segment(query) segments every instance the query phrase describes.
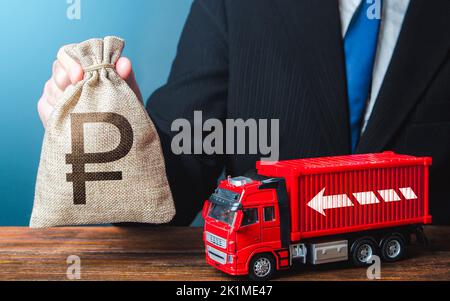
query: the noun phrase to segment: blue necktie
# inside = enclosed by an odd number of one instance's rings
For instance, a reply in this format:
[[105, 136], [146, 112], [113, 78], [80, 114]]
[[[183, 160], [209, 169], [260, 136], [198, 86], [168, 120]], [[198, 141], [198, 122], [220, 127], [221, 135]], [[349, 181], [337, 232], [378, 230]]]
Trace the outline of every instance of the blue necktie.
[[352, 153], [354, 153], [360, 137], [363, 116], [367, 101], [371, 88], [374, 63], [381, 20], [376, 18], [368, 17], [373, 14], [367, 12], [373, 9], [373, 1], [363, 0], [354, 14], [344, 39], [344, 46], [346, 61], [347, 87], [348, 95], [351, 138]]

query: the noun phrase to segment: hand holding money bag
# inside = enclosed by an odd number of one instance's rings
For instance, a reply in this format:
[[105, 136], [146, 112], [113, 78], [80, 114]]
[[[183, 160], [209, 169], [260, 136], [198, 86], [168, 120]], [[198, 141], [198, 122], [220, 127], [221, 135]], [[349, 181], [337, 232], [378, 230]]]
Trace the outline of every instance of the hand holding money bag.
[[159, 224], [169, 222], [176, 213], [166, 175], [165, 165], [158, 134], [142, 103], [128, 85], [115, 71], [115, 64], [120, 57], [124, 46], [124, 41], [115, 37], [107, 37], [103, 39], [93, 39], [77, 44], [68, 45], [64, 49], [68, 55], [80, 63], [84, 70], [84, 79], [66, 90], [56, 105], [53, 115], [49, 119], [44, 139], [36, 185], [34, 205], [30, 226], [36, 228], [57, 226], [130, 222]]

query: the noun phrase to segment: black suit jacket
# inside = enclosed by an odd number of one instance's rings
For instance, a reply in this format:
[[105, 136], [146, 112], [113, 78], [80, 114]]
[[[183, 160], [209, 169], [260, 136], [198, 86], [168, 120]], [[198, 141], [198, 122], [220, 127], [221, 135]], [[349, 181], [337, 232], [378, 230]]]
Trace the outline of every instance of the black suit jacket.
[[[260, 155], [187, 155], [175, 156], [171, 151], [171, 138], [177, 133], [171, 132], [171, 122], [178, 118], [193, 119], [193, 110], [202, 110], [204, 118], [233, 119], [241, 118], [280, 119], [280, 159], [285, 159], [350, 154], [350, 138], [344, 57], [338, 1], [332, 0], [195, 0], [180, 40], [177, 54], [167, 83], [150, 97], [147, 108], [158, 129], [162, 142], [169, 180], [176, 203], [177, 214], [174, 223], [180, 225], [189, 224], [215, 186], [218, 177], [224, 168], [229, 175], [241, 175], [253, 168]], [[436, 223], [449, 223], [450, 217], [450, 0], [412, 0], [392, 59], [370, 120], [357, 148], [358, 153], [380, 152], [387, 149], [407, 154], [433, 157], [430, 198], [432, 214]]]

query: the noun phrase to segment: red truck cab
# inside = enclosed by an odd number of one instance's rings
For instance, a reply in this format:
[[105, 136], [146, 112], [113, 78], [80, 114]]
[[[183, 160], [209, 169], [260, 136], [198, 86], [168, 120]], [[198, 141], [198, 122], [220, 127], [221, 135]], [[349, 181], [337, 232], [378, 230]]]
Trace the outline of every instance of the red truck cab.
[[[275, 189], [264, 189], [273, 187], [274, 182], [263, 182], [244, 177], [236, 177], [222, 181], [216, 190], [205, 204], [203, 211], [205, 223], [204, 239], [207, 253], [206, 259], [209, 264], [230, 275], [248, 275], [249, 260], [257, 254], [269, 252], [277, 255], [281, 259], [274, 262], [261, 262], [261, 264], [278, 264], [277, 269], [289, 266], [287, 252], [281, 248], [280, 225], [280, 211]], [[262, 267], [262, 274], [266, 268]], [[286, 205], [280, 208], [287, 209]], [[279, 253], [275, 250], [281, 249]]]
[[428, 212], [428, 176], [432, 158], [401, 155], [390, 152], [383, 153], [293, 160], [274, 162], [270, 164], [257, 162], [257, 174], [251, 178], [240, 176], [221, 181], [215, 191], [205, 203], [202, 214], [205, 221], [203, 236], [207, 263], [230, 275], [248, 275], [255, 280], [269, 280], [276, 270], [289, 268], [294, 261], [316, 264], [350, 260], [356, 265], [363, 266], [372, 263], [372, 255], [379, 255], [382, 260], [389, 262], [400, 260], [404, 256], [411, 234], [416, 233], [419, 239], [423, 240], [422, 225], [431, 223], [431, 217]]

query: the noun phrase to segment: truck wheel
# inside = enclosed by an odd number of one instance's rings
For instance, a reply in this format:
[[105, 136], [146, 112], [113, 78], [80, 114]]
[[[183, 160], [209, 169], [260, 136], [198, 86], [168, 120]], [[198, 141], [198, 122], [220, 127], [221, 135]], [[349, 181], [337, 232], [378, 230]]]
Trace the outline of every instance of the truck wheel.
[[262, 254], [258, 254], [253, 257], [250, 263], [249, 268], [249, 279], [257, 281], [265, 281], [270, 280], [273, 275], [276, 268], [274, 257], [269, 253], [264, 253]]
[[353, 263], [357, 266], [366, 266], [371, 263], [372, 256], [377, 254], [376, 253], [376, 245], [374, 241], [372, 239], [368, 238], [362, 238], [354, 242], [352, 249], [351, 255]]
[[405, 240], [401, 234], [397, 233], [394, 233], [387, 236], [383, 239], [380, 247], [381, 251], [381, 255], [383, 260], [388, 262], [392, 262], [400, 260], [404, 255], [406, 251], [406, 245]]

